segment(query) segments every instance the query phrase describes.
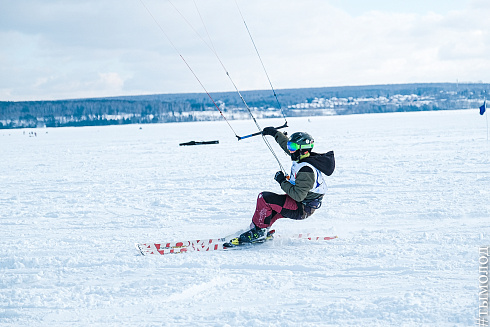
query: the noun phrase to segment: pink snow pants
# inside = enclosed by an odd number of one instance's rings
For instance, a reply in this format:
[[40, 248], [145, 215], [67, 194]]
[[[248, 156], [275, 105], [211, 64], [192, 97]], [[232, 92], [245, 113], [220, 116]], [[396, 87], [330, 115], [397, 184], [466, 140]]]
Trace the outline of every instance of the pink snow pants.
[[270, 227], [275, 221], [281, 218], [302, 219], [303, 209], [301, 205], [286, 194], [281, 195], [270, 192], [263, 192], [258, 195], [256, 209], [252, 219], [252, 221], [257, 227], [262, 228]]

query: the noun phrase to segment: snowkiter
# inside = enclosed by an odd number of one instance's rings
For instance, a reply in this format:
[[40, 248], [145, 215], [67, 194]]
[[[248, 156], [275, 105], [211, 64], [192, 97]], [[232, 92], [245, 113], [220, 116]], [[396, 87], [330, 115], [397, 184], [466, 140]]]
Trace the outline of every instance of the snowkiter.
[[285, 176], [282, 171], [278, 171], [274, 178], [286, 194], [279, 194], [265, 191], [259, 194], [254, 215], [250, 226], [250, 230], [231, 240], [228, 245], [234, 246], [246, 243], [262, 242], [267, 238], [269, 229], [279, 218], [287, 218], [301, 220], [308, 218], [317, 209], [321, 206], [322, 200], [327, 188], [325, 181], [325, 176], [330, 176], [335, 168], [334, 152], [330, 151], [322, 154], [313, 152], [314, 140], [312, 136], [304, 132], [293, 133], [289, 138], [284, 134], [273, 127], [263, 128], [262, 135], [271, 135], [284, 151], [290, 156], [292, 161], [291, 172], [289, 176]]

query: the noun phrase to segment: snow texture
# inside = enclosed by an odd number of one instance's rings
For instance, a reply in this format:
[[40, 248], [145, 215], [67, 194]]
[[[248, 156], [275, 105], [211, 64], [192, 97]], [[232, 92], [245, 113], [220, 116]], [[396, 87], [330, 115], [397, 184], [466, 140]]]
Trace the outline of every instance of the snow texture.
[[[282, 192], [273, 177], [279, 166], [260, 137], [237, 141], [225, 122], [212, 122], [49, 129], [38, 129], [36, 138], [23, 130], [0, 130], [0, 326], [467, 326], [474, 325], [478, 309], [478, 246], [490, 244], [490, 159], [484, 119], [474, 110], [459, 111], [404, 113], [300, 118], [290, 119], [288, 132], [307, 131], [316, 138], [316, 152], [336, 151], [337, 169], [328, 179], [329, 189], [321, 209], [306, 221], [280, 220], [273, 226], [281, 235], [302, 232], [340, 236], [337, 240], [319, 242], [285, 239], [238, 251], [140, 257], [133, 243], [223, 237], [249, 225], [259, 191]], [[230, 122], [239, 135], [256, 131], [251, 120]], [[180, 142], [220, 139], [219, 145], [179, 147]], [[289, 168], [290, 160], [269, 137], [283, 165]], [[276, 120], [261, 120], [262, 127], [283, 123]]]

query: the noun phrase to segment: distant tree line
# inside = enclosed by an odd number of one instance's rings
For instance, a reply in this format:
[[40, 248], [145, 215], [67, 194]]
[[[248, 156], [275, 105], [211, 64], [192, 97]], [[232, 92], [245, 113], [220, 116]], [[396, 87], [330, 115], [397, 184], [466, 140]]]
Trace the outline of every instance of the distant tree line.
[[184, 102], [146, 101], [106, 99], [87, 99], [82, 100], [40, 101], [18, 102], [0, 102], [0, 128], [31, 127], [35, 127], [41, 124], [47, 127], [76, 126], [89, 126], [123, 124], [168, 122], [179, 121], [192, 121], [194, 117], [182, 116], [182, 113], [191, 111], [191, 104]]
[[[437, 100], [454, 100], [462, 97], [468, 99], [482, 99], [490, 88], [490, 84], [478, 83], [415, 83], [411, 84], [399, 84], [356, 86], [347, 86], [314, 88], [286, 89], [275, 90], [280, 103], [283, 108], [306, 101], [311, 101], [316, 98], [339, 98], [384, 97], [389, 97], [396, 94], [407, 95], [414, 94], [418, 96], [432, 96]], [[192, 105], [198, 106], [203, 105], [207, 107], [214, 105], [206, 94], [198, 93], [188, 93], [186, 94], [164, 94], [124, 97], [117, 97], [114, 99], [131, 99], [169, 101], [182, 102], [188, 102]], [[241, 92], [249, 106], [258, 108], [263, 107], [277, 107], [277, 102], [271, 90], [258, 90], [256, 91], [245, 91]], [[221, 92], [217, 93], [211, 93], [212, 98], [218, 101], [225, 103], [227, 107], [233, 107], [243, 108], [243, 103], [236, 92]]]
[[[166, 94], [104, 98], [49, 101], [0, 102], [0, 128], [82, 126], [94, 126], [122, 124], [174, 122], [219, 119], [218, 115], [210, 115], [209, 112], [216, 112], [215, 105], [206, 94], [197, 93], [187, 94]], [[486, 97], [490, 84], [428, 83], [430, 84], [405, 84], [358, 86], [293, 89], [276, 90], [276, 94], [282, 109], [287, 116], [323, 115], [326, 109], [332, 109], [335, 114], [351, 114], [406, 111], [465, 109], [472, 108], [475, 102]], [[279, 110], [276, 99], [271, 90], [243, 91], [242, 93], [247, 103], [253, 110], [262, 111]], [[244, 112], [246, 109], [241, 99], [236, 92], [211, 93], [211, 95], [223, 112]], [[311, 103], [319, 98], [326, 99], [344, 99], [344, 102], [337, 102], [333, 108], [307, 107], [298, 110], [296, 105], [303, 103]], [[387, 101], [380, 101], [376, 99], [387, 99], [395, 95], [414, 95], [431, 100], [420, 103], [398, 103]], [[366, 98], [375, 99], [370, 101], [357, 101]]]

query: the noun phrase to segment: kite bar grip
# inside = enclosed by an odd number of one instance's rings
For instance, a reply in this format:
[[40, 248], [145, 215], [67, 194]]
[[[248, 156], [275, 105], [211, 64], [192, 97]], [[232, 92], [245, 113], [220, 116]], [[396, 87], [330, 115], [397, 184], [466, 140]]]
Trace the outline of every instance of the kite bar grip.
[[[258, 132], [244, 136], [237, 136], [238, 140], [240, 140], [248, 138], [259, 135], [263, 134], [261, 130], [260, 132]], [[282, 126], [276, 127], [274, 128], [278, 129], [281, 129], [287, 127], [288, 127], [287, 122], [285, 122]]]

